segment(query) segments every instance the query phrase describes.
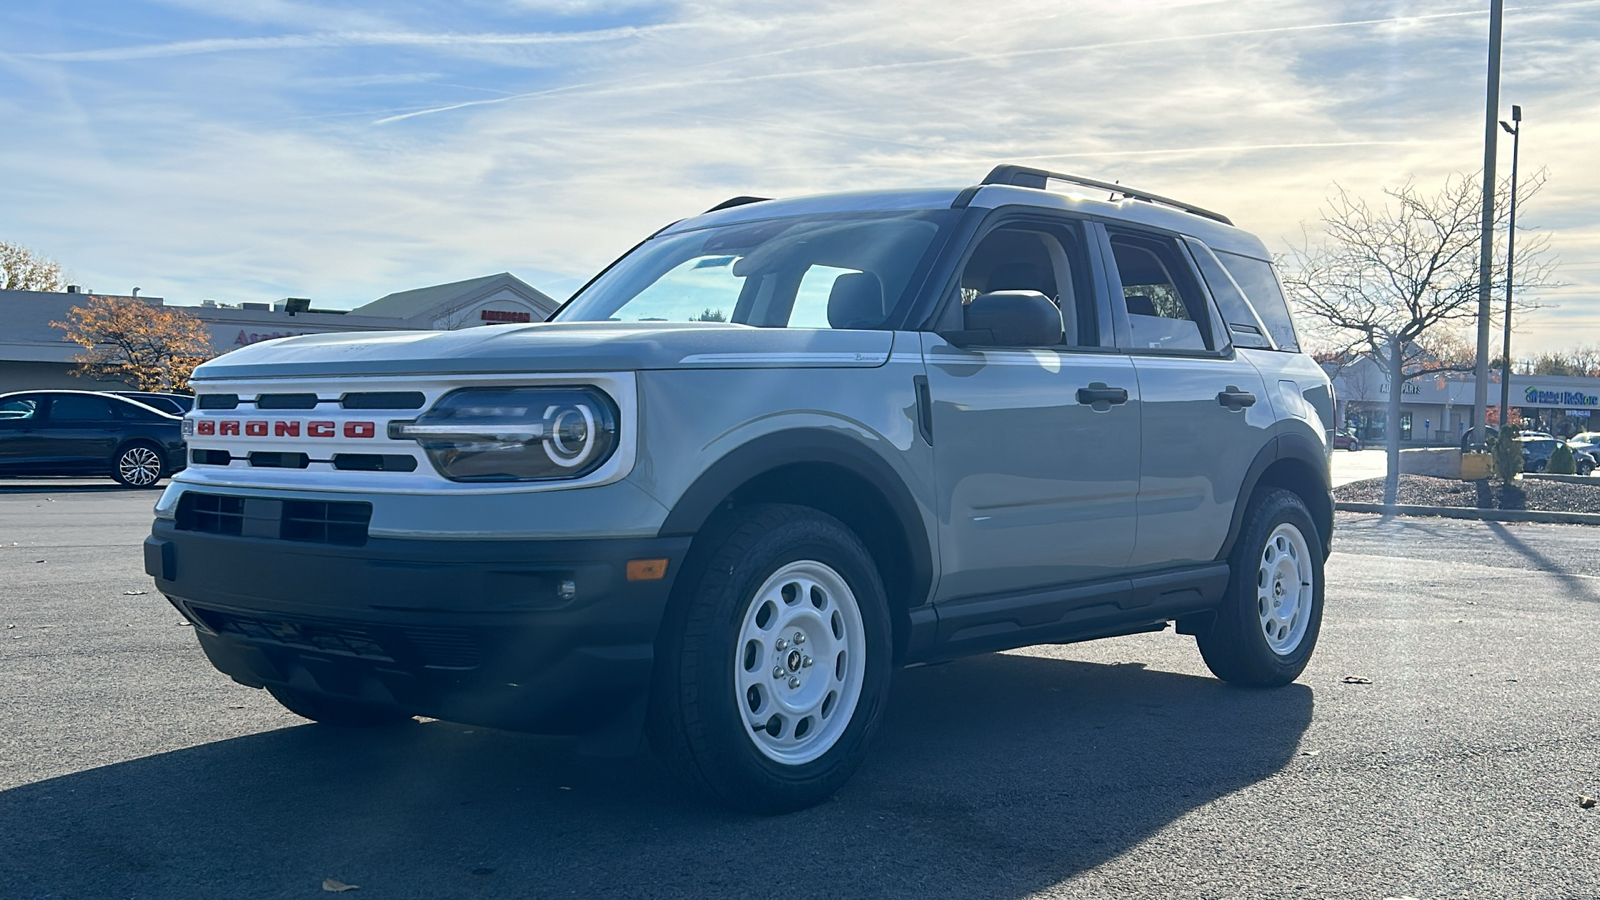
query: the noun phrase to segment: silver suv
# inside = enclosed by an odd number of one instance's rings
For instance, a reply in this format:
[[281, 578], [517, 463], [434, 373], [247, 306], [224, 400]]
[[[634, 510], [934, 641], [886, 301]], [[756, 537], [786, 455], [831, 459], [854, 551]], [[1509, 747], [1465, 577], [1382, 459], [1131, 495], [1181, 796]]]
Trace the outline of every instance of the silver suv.
[[[643, 737], [690, 783], [726, 804], [767, 813], [807, 806], [837, 790], [855, 770], [882, 718], [895, 667], [1011, 648], [1165, 630], [1191, 635], [1216, 676], [1243, 686], [1281, 686], [1299, 676], [1317, 640], [1333, 518], [1327, 464], [1332, 402], [1328, 378], [1300, 348], [1264, 245], [1216, 213], [1123, 186], [1004, 165], [973, 187], [732, 201], [658, 231], [588, 283], [547, 323], [440, 332], [293, 337], [236, 350], [196, 370], [197, 407], [185, 420], [192, 460], [160, 499], [145, 564], [221, 671], [309, 718], [338, 726], [401, 723], [416, 715], [519, 730], [580, 734], [591, 752], [634, 753]], [[1052, 179], [1119, 198], [1105, 201], [1046, 189]]]

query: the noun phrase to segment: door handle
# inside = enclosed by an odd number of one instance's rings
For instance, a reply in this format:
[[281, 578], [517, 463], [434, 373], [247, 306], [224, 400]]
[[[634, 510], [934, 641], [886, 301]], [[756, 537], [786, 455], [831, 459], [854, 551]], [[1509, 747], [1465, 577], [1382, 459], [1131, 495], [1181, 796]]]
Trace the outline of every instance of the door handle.
[[1098, 411], [1103, 411], [1111, 405], [1118, 405], [1125, 404], [1130, 396], [1125, 388], [1109, 387], [1102, 382], [1093, 382], [1087, 387], [1079, 388], [1076, 393], [1078, 403], [1092, 406]]
[[1241, 390], [1234, 386], [1230, 385], [1225, 389], [1217, 394], [1218, 403], [1231, 411], [1238, 411], [1244, 408], [1252, 406], [1256, 403], [1257, 397], [1251, 392]]

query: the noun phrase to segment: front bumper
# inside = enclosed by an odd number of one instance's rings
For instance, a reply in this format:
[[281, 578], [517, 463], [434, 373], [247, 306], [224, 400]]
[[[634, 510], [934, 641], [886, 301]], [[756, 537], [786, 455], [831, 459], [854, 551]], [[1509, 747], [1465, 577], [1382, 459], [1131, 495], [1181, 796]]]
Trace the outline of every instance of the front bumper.
[[[202, 647], [216, 668], [249, 687], [277, 685], [448, 720], [539, 733], [588, 733], [608, 727], [624, 712], [642, 710], [653, 663], [653, 647], [673, 580], [688, 548], [689, 538], [546, 541], [467, 541], [370, 538], [360, 547], [180, 531], [172, 520], [157, 520], [145, 545], [146, 569], [169, 600], [194, 624]], [[625, 563], [633, 559], [668, 559], [665, 579], [628, 582]]]

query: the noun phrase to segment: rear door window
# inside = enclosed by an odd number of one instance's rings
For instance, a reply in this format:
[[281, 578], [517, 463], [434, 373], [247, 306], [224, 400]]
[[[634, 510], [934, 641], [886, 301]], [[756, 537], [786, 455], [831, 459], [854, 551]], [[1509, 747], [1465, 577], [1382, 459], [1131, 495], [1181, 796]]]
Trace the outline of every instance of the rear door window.
[[1298, 352], [1300, 347], [1290, 311], [1275, 272], [1270, 262], [1218, 250], [1215, 254], [1244, 293], [1265, 325], [1279, 349]]
[[1113, 232], [1108, 236], [1121, 285], [1121, 298], [1127, 312], [1132, 350], [1207, 351], [1216, 349], [1205, 297], [1193, 275], [1193, 271], [1172, 241], [1164, 238]]
[[109, 401], [102, 397], [65, 394], [53, 396], [51, 412], [51, 421], [57, 423], [99, 423], [115, 421], [117, 417]]

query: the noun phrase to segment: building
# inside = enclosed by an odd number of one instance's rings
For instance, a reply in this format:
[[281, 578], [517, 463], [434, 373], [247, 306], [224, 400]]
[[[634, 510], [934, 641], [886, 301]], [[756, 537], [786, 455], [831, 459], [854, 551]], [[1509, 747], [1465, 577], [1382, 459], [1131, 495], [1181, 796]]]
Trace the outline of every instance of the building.
[[[1475, 427], [1475, 378], [1470, 372], [1423, 376], [1404, 383], [1399, 425], [1401, 441], [1458, 445], [1468, 429]], [[1600, 378], [1511, 374], [1510, 379], [1510, 409], [1516, 411], [1525, 427], [1563, 435], [1600, 429]], [[1331, 372], [1336, 394], [1338, 422], [1366, 442], [1386, 438], [1387, 428], [1389, 382], [1384, 368], [1366, 356]], [[1498, 371], [1493, 371], [1489, 394], [1490, 424], [1496, 424], [1501, 390]]]
[[[218, 354], [267, 339], [316, 333], [409, 330], [451, 330], [478, 325], [543, 321], [558, 307], [558, 302], [507, 272], [475, 279], [393, 293], [349, 311], [314, 309], [304, 298], [291, 298], [273, 303], [218, 304], [208, 301], [197, 307], [177, 307], [202, 319], [210, 333], [211, 346]], [[64, 340], [64, 331], [49, 323], [66, 320], [70, 309], [85, 302], [88, 294], [71, 287], [67, 293], [0, 291], [0, 391], [45, 388], [107, 388], [121, 385], [81, 380], [73, 374], [74, 358], [83, 349]], [[164, 307], [161, 297], [136, 297], [137, 301]], [[97, 294], [122, 299], [135, 299], [117, 295]]]

